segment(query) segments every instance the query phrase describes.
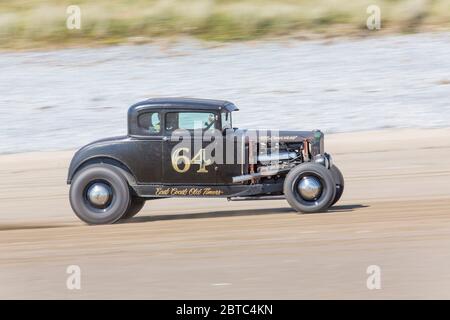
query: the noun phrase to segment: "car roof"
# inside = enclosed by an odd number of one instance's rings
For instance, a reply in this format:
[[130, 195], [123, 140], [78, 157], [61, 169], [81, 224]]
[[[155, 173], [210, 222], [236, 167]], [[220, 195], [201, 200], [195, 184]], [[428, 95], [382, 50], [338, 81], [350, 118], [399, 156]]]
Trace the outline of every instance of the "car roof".
[[231, 102], [223, 100], [204, 99], [190, 98], [152, 98], [137, 103], [131, 106], [129, 110], [131, 112], [140, 110], [145, 109], [185, 109], [208, 110], [220, 110], [224, 109], [231, 112], [240, 110]]

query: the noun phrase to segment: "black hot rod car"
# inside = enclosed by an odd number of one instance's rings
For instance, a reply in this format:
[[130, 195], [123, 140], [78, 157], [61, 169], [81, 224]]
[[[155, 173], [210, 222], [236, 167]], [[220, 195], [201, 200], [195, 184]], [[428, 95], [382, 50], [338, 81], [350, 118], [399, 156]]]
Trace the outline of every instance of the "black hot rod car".
[[285, 198], [295, 210], [305, 213], [324, 211], [337, 202], [343, 193], [344, 185], [343, 176], [332, 160], [331, 156], [324, 152], [324, 136], [320, 130], [311, 131], [243, 130], [232, 127], [232, 112], [239, 110], [234, 104], [227, 101], [180, 98], [148, 99], [131, 106], [128, 112], [128, 135], [103, 139], [86, 145], [76, 152], [70, 164], [67, 181], [70, 185], [70, 203], [77, 217], [90, 224], [106, 224], [133, 217], [143, 206], [146, 200], [174, 197], [225, 197], [231, 200], [255, 200]]

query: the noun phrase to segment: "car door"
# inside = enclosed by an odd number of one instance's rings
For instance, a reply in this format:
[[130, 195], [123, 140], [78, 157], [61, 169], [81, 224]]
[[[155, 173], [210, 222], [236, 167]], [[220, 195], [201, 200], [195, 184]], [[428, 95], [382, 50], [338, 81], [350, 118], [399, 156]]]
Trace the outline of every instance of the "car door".
[[222, 148], [223, 152], [223, 161], [216, 166], [217, 175], [216, 179], [218, 184], [228, 184], [232, 183], [232, 177], [239, 176], [248, 173], [248, 144], [245, 143], [245, 133], [241, 131], [236, 131], [232, 129], [226, 129], [223, 134]]
[[214, 111], [181, 110], [169, 111], [164, 114], [165, 124], [163, 142], [163, 182], [168, 183], [193, 185], [202, 184], [216, 184], [217, 169], [215, 164], [208, 158], [206, 150], [211, 143], [211, 139], [205, 134], [206, 130], [214, 130], [216, 126], [217, 115]]

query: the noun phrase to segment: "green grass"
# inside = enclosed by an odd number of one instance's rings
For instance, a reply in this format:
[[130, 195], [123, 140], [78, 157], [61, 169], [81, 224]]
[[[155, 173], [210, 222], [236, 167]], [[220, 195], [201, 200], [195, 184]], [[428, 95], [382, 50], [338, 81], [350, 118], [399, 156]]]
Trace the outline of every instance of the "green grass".
[[[171, 38], [181, 36], [192, 36], [200, 39], [218, 41], [237, 41], [288, 35], [315, 34], [332, 35], [345, 35], [368, 32], [365, 27], [367, 16], [366, 9], [369, 4], [380, 5], [382, 18], [382, 31], [409, 32], [424, 30], [450, 30], [450, 0], [444, 0], [295, 0], [151, 0], [147, 1], [136, 0], [11, 0], [0, 2], [0, 48], [35, 48], [53, 46], [84, 45], [98, 45], [136, 41], [145, 42], [160, 38]], [[66, 28], [66, 7], [75, 4], [81, 8], [81, 30], [70, 30]]]

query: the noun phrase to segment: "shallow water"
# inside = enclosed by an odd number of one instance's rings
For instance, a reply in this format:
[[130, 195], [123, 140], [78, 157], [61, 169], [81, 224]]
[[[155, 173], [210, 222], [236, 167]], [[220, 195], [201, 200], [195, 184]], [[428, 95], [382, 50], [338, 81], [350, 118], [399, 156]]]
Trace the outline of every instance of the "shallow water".
[[234, 115], [234, 125], [239, 127], [296, 129], [303, 130], [319, 128], [326, 132], [352, 131], [385, 128], [428, 128], [450, 126], [450, 33], [439, 33], [352, 40], [296, 42], [298, 41], [229, 45], [208, 50], [196, 42], [185, 42], [169, 49], [154, 45], [128, 46], [88, 49], [70, 49], [46, 52], [0, 53], [0, 153], [76, 148], [95, 139], [126, 133], [126, 109], [133, 103], [150, 97], [171, 96], [188, 96], [231, 100], [242, 110]]

